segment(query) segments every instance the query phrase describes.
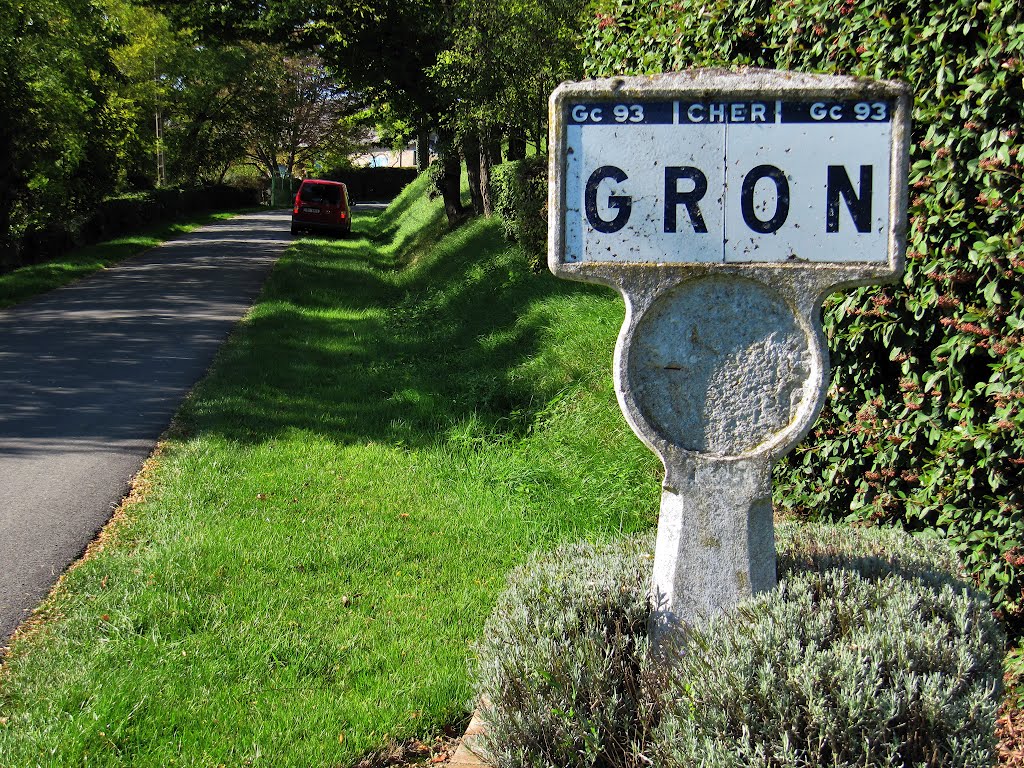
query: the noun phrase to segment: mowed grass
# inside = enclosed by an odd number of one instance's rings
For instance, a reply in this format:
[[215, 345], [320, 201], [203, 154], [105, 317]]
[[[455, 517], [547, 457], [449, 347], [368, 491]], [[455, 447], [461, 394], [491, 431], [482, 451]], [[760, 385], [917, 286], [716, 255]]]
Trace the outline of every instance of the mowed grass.
[[141, 252], [207, 224], [233, 217], [238, 212], [219, 212], [194, 215], [185, 220], [160, 224], [142, 232], [121, 237], [73, 250], [52, 261], [22, 267], [0, 275], [0, 309], [7, 307], [74, 281], [91, 273], [104, 269]]
[[612, 351], [624, 309], [611, 291], [531, 274], [521, 253], [505, 241], [496, 222], [476, 220], [448, 235], [439, 202], [428, 202], [418, 181], [386, 213], [358, 219], [352, 240], [299, 240], [280, 261], [260, 299], [184, 407], [151, 471], [146, 501], [131, 507], [106, 546], [72, 570], [45, 608], [43, 628], [15, 642], [0, 677], [0, 765], [237, 766], [347, 766], [396, 742], [464, 722], [472, 706], [466, 660], [508, 572], [532, 551], [566, 540], [606, 538], [650, 526], [657, 515], [659, 464], [627, 429], [617, 407], [611, 381]]

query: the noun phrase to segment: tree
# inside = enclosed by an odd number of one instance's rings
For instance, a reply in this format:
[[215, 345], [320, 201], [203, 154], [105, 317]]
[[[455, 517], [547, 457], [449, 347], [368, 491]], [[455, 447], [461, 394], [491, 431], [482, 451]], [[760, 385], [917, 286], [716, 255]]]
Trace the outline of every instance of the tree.
[[[301, 52], [316, 52], [333, 71], [375, 103], [388, 103], [395, 112], [406, 116], [420, 138], [430, 128], [438, 130], [440, 161], [449, 166], [460, 144], [474, 170], [474, 196], [482, 210], [487, 207], [487, 175], [502, 134], [513, 136], [512, 146], [522, 147], [522, 135], [531, 130], [539, 143], [548, 90], [562, 78], [579, 74], [582, 64], [576, 41], [582, 13], [589, 0], [358, 0], [342, 8], [326, 1], [270, 0], [258, 3], [207, 4], [204, 0], [152, 0], [207, 39], [273, 39]], [[457, 222], [462, 214], [457, 184], [445, 184], [441, 186], [450, 221]]]
[[5, 254], [0, 261], [10, 264], [17, 261], [16, 243], [22, 232], [31, 227], [43, 227], [59, 210], [62, 217], [76, 214], [114, 187], [117, 179], [115, 150], [123, 124], [111, 110], [109, 95], [117, 73], [109, 54], [117, 35], [111, 19], [92, 0], [35, 0], [31, 3], [5, 3], [0, 6], [0, 77], [5, 89], [0, 105], [0, 237]]
[[[203, 40], [267, 40], [282, 43], [298, 54], [315, 54], [347, 84], [364, 95], [370, 103], [390, 105], [395, 112], [406, 116], [419, 132], [441, 125], [441, 118], [451, 110], [447, 92], [426, 74], [448, 42], [455, 18], [451, 0], [357, 0], [342, 7], [324, 1], [270, 0], [258, 3], [228, 3], [210, 4], [202, 0], [150, 0], [184, 25], [194, 29]], [[446, 185], [444, 195], [451, 222], [456, 222], [462, 213], [457, 186]], [[442, 141], [442, 146], [456, 146]]]
[[191, 31], [175, 29], [168, 17], [158, 11], [123, 0], [106, 0], [118, 16], [126, 41], [111, 53], [124, 79], [118, 95], [134, 116], [133, 128], [137, 138], [123, 158], [137, 184], [142, 176], [154, 176], [156, 144], [155, 123], [159, 120], [163, 129], [168, 173], [171, 181], [220, 180], [232, 164], [247, 157], [269, 175], [276, 174], [279, 161], [291, 169], [311, 162], [340, 144], [351, 146], [350, 138], [341, 134], [337, 121], [352, 111], [355, 98], [341, 89], [316, 57], [293, 57], [280, 44], [197, 42]]
[[168, 181], [186, 184], [219, 178], [227, 167], [243, 155], [245, 147], [239, 128], [262, 98], [264, 68], [260, 64], [257, 46], [196, 45], [190, 33], [175, 29], [167, 16], [125, 0], [105, 0], [122, 31], [122, 43], [110, 52], [120, 74], [115, 96], [131, 126], [132, 140], [121, 148], [125, 179], [129, 187], [151, 186], [156, 177], [157, 122], [162, 129]]
[[[388, 105], [391, 114], [405, 116], [420, 138], [437, 129], [439, 161], [448, 171], [443, 175], [449, 181], [439, 184], [449, 222], [453, 227], [464, 217], [457, 172], [451, 172], [458, 162], [458, 144], [443, 118], [451, 112], [453, 94], [428, 75], [429, 71], [448, 42], [457, 20], [454, 0], [364, 0], [362, 15], [352, 14], [340, 23], [324, 14], [322, 5], [314, 6], [309, 20], [295, 35], [295, 41], [318, 50], [324, 61], [349, 84], [361, 91], [375, 106]], [[288, 0], [272, 0], [268, 6], [293, 6]]]
[[160, 72], [169, 179], [181, 183], [220, 179], [231, 164], [245, 156], [247, 149], [246, 126], [259, 118], [266, 96], [277, 84], [265, 67], [266, 52], [253, 44], [226, 46], [191, 45], [174, 60], [166, 63]]
[[476, 209], [488, 215], [491, 211], [489, 180], [491, 164], [500, 161], [500, 137], [507, 136], [512, 160], [525, 156], [525, 136], [533, 132], [535, 144], [539, 147], [546, 118], [547, 95], [558, 82], [581, 76], [584, 57], [577, 41], [589, 0], [457, 0], [453, 7], [457, 20], [447, 48], [441, 52], [428, 75], [448, 94], [453, 108], [445, 120], [461, 138]]
[[127, 140], [118, 148], [119, 164], [122, 170], [122, 187], [141, 188], [152, 186], [156, 175], [156, 119], [163, 119], [168, 96], [169, 80], [166, 70], [168, 63], [179, 61], [189, 53], [189, 41], [186, 35], [174, 29], [169, 19], [161, 14], [127, 0], [105, 0], [108, 13], [116, 19], [122, 38], [110, 53], [119, 73], [114, 97], [118, 104], [124, 120], [128, 123]]
[[337, 146], [352, 147], [357, 139], [365, 135], [366, 130], [350, 119], [362, 108], [361, 98], [340, 85], [317, 57], [287, 57], [277, 48], [265, 48], [262, 69], [264, 73], [264, 86], [243, 131], [246, 147], [246, 156], [270, 175], [276, 175], [279, 163], [285, 166], [287, 174], [291, 175], [296, 167], [304, 168], [315, 164], [324, 157], [336, 154]]

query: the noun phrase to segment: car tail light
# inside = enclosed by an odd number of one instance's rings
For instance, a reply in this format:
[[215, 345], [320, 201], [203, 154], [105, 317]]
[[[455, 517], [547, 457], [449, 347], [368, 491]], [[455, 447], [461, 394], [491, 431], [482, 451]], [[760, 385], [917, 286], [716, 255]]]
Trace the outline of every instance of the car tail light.
[[341, 211], [340, 214], [340, 218], [341, 220], [345, 220], [347, 218], [347, 214], [345, 211]]

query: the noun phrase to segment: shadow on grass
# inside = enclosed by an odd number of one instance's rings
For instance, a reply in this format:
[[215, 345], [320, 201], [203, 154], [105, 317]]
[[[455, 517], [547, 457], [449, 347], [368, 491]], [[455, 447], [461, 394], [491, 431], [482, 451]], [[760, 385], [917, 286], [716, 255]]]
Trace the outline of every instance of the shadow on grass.
[[419, 200], [419, 185], [408, 185], [390, 205], [371, 219], [367, 216], [364, 220], [368, 221], [375, 231], [384, 231], [396, 226], [403, 216], [407, 214]]
[[452, 428], [469, 423], [484, 435], [521, 434], [554, 392], [544, 393], [512, 372], [539, 351], [545, 322], [543, 313], [526, 313], [531, 304], [567, 290], [600, 292], [605, 289], [567, 285], [548, 275], [531, 274], [524, 254], [508, 245], [497, 221], [475, 220], [445, 237], [441, 212], [414, 228], [403, 227], [391, 212], [386, 220], [364, 217], [348, 241], [300, 240], [277, 267], [265, 289], [261, 304], [221, 356], [219, 364], [182, 411], [178, 424], [181, 434], [216, 433], [240, 442], [262, 442], [291, 429], [309, 430], [341, 443], [377, 441], [414, 447], [438, 443]]

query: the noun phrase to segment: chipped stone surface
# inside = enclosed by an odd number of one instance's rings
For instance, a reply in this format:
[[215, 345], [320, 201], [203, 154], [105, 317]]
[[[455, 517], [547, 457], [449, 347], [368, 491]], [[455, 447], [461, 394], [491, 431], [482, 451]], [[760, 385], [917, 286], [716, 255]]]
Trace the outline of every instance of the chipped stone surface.
[[626, 381], [645, 417], [660, 434], [678, 436], [678, 445], [686, 450], [718, 456], [746, 454], [793, 423], [809, 391], [811, 355], [807, 334], [780, 295], [753, 280], [713, 276], [684, 283], [661, 294], [637, 325], [627, 360]]
[[476, 750], [479, 749], [477, 742], [485, 732], [487, 726], [478, 709], [473, 715], [470, 723], [460, 743], [448, 765], [454, 768], [487, 768], [488, 764]]

